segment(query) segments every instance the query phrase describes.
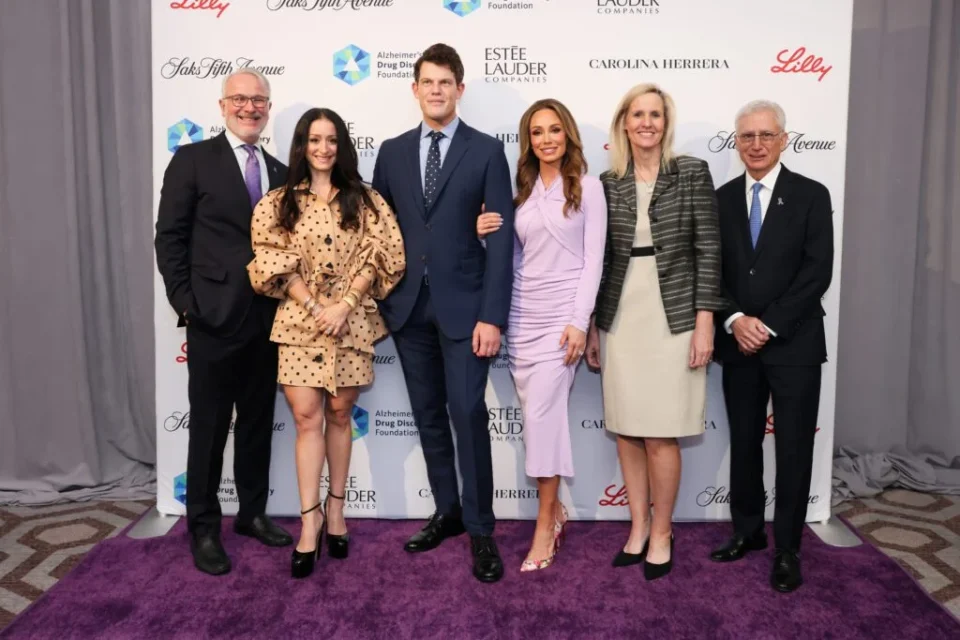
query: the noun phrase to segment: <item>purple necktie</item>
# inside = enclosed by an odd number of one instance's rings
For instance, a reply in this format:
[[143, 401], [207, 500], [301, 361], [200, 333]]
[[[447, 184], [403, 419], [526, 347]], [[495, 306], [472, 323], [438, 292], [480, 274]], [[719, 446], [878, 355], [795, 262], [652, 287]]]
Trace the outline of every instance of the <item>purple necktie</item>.
[[252, 207], [256, 206], [262, 196], [261, 181], [261, 176], [259, 162], [253, 145], [246, 144], [242, 146], [248, 152], [248, 157], [246, 161], [244, 175], [246, 187], [249, 195]]

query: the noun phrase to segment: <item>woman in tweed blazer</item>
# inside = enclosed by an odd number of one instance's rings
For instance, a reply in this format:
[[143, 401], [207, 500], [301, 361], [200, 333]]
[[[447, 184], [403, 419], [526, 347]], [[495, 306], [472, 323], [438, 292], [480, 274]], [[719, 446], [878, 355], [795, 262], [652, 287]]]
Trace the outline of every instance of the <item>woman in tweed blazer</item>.
[[[606, 430], [617, 434], [618, 455], [630, 505], [632, 526], [627, 543], [614, 559], [614, 567], [644, 563], [644, 574], [649, 581], [666, 575], [672, 569], [673, 543], [671, 520], [680, 480], [681, 459], [677, 437], [703, 434], [706, 391], [706, 366], [713, 352], [713, 312], [724, 307], [720, 294], [720, 243], [717, 200], [706, 162], [672, 153], [676, 113], [671, 97], [654, 84], [640, 84], [626, 93], [615, 112], [610, 131], [611, 169], [600, 175], [608, 205], [607, 239], [603, 273], [586, 349], [587, 363], [602, 370]], [[652, 520], [649, 504], [654, 503]]]

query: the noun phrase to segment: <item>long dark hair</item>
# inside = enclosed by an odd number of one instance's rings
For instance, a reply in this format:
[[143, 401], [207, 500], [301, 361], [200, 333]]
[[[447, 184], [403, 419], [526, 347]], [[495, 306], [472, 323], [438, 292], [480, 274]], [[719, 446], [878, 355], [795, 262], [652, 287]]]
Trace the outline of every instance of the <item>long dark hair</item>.
[[521, 119], [519, 129], [520, 154], [516, 175], [517, 195], [514, 202], [516, 206], [520, 206], [530, 197], [540, 171], [540, 163], [533, 150], [531, 142], [530, 125], [532, 118], [538, 111], [546, 109], [551, 110], [557, 115], [566, 136], [566, 151], [562, 161], [560, 172], [566, 202], [562, 210], [565, 217], [580, 208], [582, 197], [581, 177], [586, 173], [588, 165], [583, 153], [583, 146], [577, 125], [569, 110], [561, 103], [554, 99], [543, 99], [537, 101], [526, 110]]
[[306, 156], [310, 127], [313, 122], [319, 120], [329, 120], [334, 126], [337, 139], [337, 152], [331, 175], [331, 184], [339, 190], [336, 198], [339, 202], [341, 217], [341, 229], [360, 229], [360, 209], [363, 204], [377, 215], [377, 210], [363, 182], [358, 169], [358, 156], [346, 124], [336, 112], [326, 108], [311, 108], [302, 115], [295, 127], [291, 144], [286, 185], [281, 201], [281, 226], [292, 232], [302, 213], [297, 200], [298, 196], [306, 192], [300, 185], [305, 179], [309, 181], [310, 171]]

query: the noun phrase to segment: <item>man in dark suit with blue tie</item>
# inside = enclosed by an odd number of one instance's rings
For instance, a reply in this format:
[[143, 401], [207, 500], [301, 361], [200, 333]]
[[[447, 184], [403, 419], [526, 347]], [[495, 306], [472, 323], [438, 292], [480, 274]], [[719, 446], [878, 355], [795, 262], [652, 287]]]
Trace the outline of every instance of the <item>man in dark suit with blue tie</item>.
[[190, 407], [186, 497], [187, 523], [195, 566], [206, 574], [225, 575], [232, 566], [220, 539], [221, 511], [218, 497], [224, 450], [235, 405], [237, 418], [234, 433], [234, 473], [239, 509], [234, 525], [236, 533], [252, 537], [269, 546], [292, 545], [292, 537], [265, 515], [269, 486], [269, 473], [277, 379], [277, 347], [269, 338], [278, 301], [254, 293], [245, 267], [253, 258], [250, 232], [253, 209], [264, 193], [285, 183], [287, 167], [265, 151], [258, 141], [270, 115], [270, 88], [266, 77], [253, 69], [243, 69], [225, 77], [220, 105], [225, 123], [225, 131], [213, 138], [178, 148], [165, 172], [160, 199], [155, 242], [157, 264], [171, 305], [186, 333], [188, 349], [188, 395]]
[[722, 252], [722, 293], [729, 306], [715, 315], [718, 326], [714, 357], [723, 364], [723, 387], [730, 428], [730, 502], [734, 536], [710, 555], [716, 562], [730, 562], [767, 547], [764, 520], [763, 450], [768, 400], [772, 397], [775, 425], [776, 470], [774, 532], [776, 549], [770, 583], [778, 592], [791, 592], [802, 584], [799, 553], [809, 496], [821, 383], [821, 366], [827, 356], [821, 300], [831, 283], [834, 251], [831, 197], [825, 185], [786, 169], [779, 160], [787, 141], [784, 112], [776, 103], [755, 100], [741, 109], [736, 118], [736, 145], [747, 172], [718, 189]]
[[[408, 259], [406, 276], [381, 306], [399, 355], [424, 454], [436, 509], [425, 527], [404, 545], [408, 553], [433, 550], [445, 539], [468, 531], [471, 538], [474, 577], [487, 583], [501, 579], [504, 569], [494, 539], [493, 478], [487, 410], [484, 397], [490, 358], [499, 351], [501, 331], [508, 319], [512, 286], [513, 208], [509, 169], [501, 142], [472, 128], [458, 118], [455, 107], [464, 90], [464, 68], [457, 52], [445, 44], [434, 44], [415, 62], [413, 92], [421, 107], [424, 121], [416, 128], [381, 144], [372, 184], [397, 214]], [[476, 235], [476, 221], [483, 207], [502, 216], [503, 232], [486, 237], [486, 251]], [[457, 439], [456, 454], [463, 480], [462, 507], [455, 463], [455, 450], [450, 428], [451, 417]]]

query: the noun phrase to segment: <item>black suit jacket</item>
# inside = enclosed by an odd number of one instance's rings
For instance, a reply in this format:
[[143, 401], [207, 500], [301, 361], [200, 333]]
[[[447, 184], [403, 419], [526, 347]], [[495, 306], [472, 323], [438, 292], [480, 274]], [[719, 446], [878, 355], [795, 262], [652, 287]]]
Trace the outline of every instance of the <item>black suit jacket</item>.
[[757, 354], [767, 364], [790, 365], [815, 365], [827, 360], [821, 300], [831, 283], [834, 251], [831, 197], [827, 188], [820, 183], [793, 172], [782, 166], [767, 209], [756, 248], [751, 246], [744, 174], [718, 188], [722, 253], [722, 294], [727, 303], [726, 309], [715, 314], [717, 325], [715, 356], [719, 361], [734, 363], [748, 358], [739, 349], [734, 337], [722, 327], [728, 318], [737, 312], [758, 318], [776, 333]]
[[[509, 315], [513, 277], [514, 209], [509, 169], [502, 142], [471, 127], [461, 120], [452, 139], [442, 166], [434, 202], [428, 211], [425, 207], [420, 169], [420, 126], [382, 143], [376, 162], [372, 184], [395, 212], [404, 240], [407, 262], [405, 277], [388, 297], [378, 304], [392, 332], [402, 328], [412, 312], [421, 286], [424, 269], [428, 269], [432, 301], [439, 325], [447, 337], [457, 340], [470, 337], [478, 321], [505, 327]], [[503, 224], [498, 231], [486, 237], [486, 250], [477, 237], [476, 225], [483, 204], [487, 211], [501, 213]]]
[[[174, 155], [164, 174], [156, 230], [155, 246], [158, 266], [165, 285], [167, 297], [179, 318], [178, 327], [186, 321], [211, 333], [228, 336], [239, 330], [255, 301], [269, 330], [278, 301], [254, 294], [245, 266], [254, 258], [251, 242], [251, 218], [253, 209], [236, 156], [225, 135], [222, 133], [214, 138], [180, 147]], [[282, 186], [286, 178], [287, 167], [264, 151], [270, 190]]]

